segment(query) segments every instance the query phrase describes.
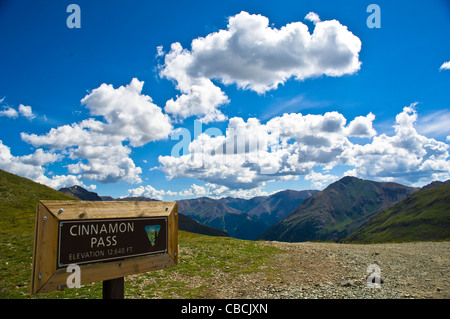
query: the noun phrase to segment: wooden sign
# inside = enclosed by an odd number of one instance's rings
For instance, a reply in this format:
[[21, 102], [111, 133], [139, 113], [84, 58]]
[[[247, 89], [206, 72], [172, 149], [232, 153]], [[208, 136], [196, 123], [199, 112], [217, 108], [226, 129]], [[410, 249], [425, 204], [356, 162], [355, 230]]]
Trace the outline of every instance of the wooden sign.
[[114, 279], [134, 274], [176, 266], [178, 261], [178, 208], [176, 202], [99, 202], [77, 201], [42, 201], [37, 205], [35, 239], [33, 258], [33, 268], [31, 282], [31, 293], [34, 294], [64, 288], [69, 274], [66, 270], [68, 265], [74, 264], [80, 266], [81, 276], [81, 284]]

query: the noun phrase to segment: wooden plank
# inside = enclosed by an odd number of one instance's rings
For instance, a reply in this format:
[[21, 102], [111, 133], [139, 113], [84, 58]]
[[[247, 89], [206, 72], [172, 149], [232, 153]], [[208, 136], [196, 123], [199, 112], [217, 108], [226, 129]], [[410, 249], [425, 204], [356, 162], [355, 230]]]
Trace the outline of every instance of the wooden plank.
[[56, 270], [57, 244], [56, 239], [58, 235], [58, 222], [51, 213], [49, 213], [44, 206], [39, 204], [37, 208], [36, 225], [36, 230], [34, 250], [33, 259], [32, 284], [31, 288], [32, 294], [37, 292], [40, 287], [44, 285], [46, 281], [50, 279]]
[[39, 234], [38, 223], [40, 212], [39, 212], [41, 204], [38, 204], [36, 208], [35, 225], [35, 232], [33, 248], [32, 263], [33, 267], [32, 268], [31, 278], [30, 293], [34, 294], [39, 290], [39, 286], [43, 286], [38, 283], [39, 277], [37, 271], [37, 257], [39, 254], [39, 249], [37, 244], [39, 239], [38, 238]]
[[178, 205], [176, 202], [172, 210], [169, 215], [168, 217], [169, 229], [169, 235], [168, 252], [176, 264], [178, 264]]
[[[113, 262], [82, 265], [80, 266], [81, 278], [81, 283], [82, 285], [98, 281], [103, 281], [123, 277], [134, 274], [163, 269], [172, 267], [177, 265], [168, 254], [158, 255], [148, 256]], [[37, 293], [47, 292], [58, 289], [63, 289], [67, 287], [66, 280], [70, 274], [66, 272], [66, 268], [59, 268], [54, 274]]]
[[[168, 216], [173, 209], [176, 203], [172, 202], [131, 202], [109, 201], [105, 202], [87, 201], [41, 201], [42, 204], [56, 217], [60, 220], [91, 219], [112, 218], [142, 217], [163, 216]], [[63, 211], [61, 213], [60, 211], [62, 207]]]

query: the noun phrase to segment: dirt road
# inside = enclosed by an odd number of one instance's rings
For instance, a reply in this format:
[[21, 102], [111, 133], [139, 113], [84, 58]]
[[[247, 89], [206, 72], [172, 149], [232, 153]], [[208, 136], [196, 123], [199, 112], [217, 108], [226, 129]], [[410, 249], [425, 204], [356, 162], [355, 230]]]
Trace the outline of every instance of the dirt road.
[[[262, 245], [272, 245], [285, 251], [276, 257], [278, 266], [269, 278], [262, 272], [257, 272], [250, 274], [242, 274], [230, 280], [225, 273], [218, 273], [214, 280], [214, 284], [211, 292], [218, 298], [390, 298], [441, 298], [450, 299], [450, 242], [439, 242], [357, 245], [350, 245], [327, 243], [297, 243], [261, 242]], [[381, 283], [379, 288], [369, 288], [367, 284], [367, 268], [371, 265], [378, 265], [381, 276]]]

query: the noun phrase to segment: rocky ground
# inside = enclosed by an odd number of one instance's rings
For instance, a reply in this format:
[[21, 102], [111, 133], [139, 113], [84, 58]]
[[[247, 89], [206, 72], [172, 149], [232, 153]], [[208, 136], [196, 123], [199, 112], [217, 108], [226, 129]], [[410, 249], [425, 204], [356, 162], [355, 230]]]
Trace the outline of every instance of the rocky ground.
[[[280, 248], [283, 252], [275, 256], [276, 264], [261, 267], [260, 271], [229, 277], [228, 273], [219, 269], [211, 278], [192, 276], [188, 278], [171, 278], [174, 280], [187, 281], [190, 287], [208, 286], [211, 298], [259, 298], [282, 299], [319, 298], [387, 298], [450, 299], [450, 242], [439, 242], [357, 245], [326, 243], [300, 243], [260, 242], [261, 245], [270, 245]], [[367, 284], [367, 267], [374, 264], [378, 265], [381, 276], [380, 288], [369, 288]]]

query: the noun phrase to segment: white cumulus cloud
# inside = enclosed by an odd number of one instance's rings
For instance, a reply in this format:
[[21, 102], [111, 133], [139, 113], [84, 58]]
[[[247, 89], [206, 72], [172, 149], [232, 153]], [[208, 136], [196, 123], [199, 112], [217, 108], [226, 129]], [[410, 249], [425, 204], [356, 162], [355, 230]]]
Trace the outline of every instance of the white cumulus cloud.
[[36, 116], [33, 112], [31, 106], [26, 106], [22, 104], [20, 104], [18, 109], [20, 114], [25, 117], [29, 119], [32, 119], [36, 117]]
[[168, 178], [189, 177], [198, 178], [209, 183], [223, 185], [232, 189], [260, 187], [263, 183], [272, 180], [286, 180], [313, 173], [312, 168], [317, 165], [333, 166], [339, 163], [339, 158], [345, 150], [351, 148], [352, 144], [347, 137], [355, 135], [372, 136], [373, 132], [372, 123], [374, 117], [372, 113], [365, 117], [358, 117], [348, 125], [343, 115], [337, 112], [328, 112], [322, 115], [317, 115], [294, 113], [273, 118], [264, 124], [252, 117], [246, 121], [238, 117], [229, 120], [228, 127], [225, 135], [211, 136], [203, 133], [189, 144], [189, 153], [178, 156], [159, 156], [161, 168]]
[[413, 103], [396, 116], [395, 135], [391, 136], [384, 134], [378, 135], [373, 138], [372, 142], [362, 145], [353, 145], [342, 154], [341, 159], [344, 163], [355, 167], [353, 172], [362, 177], [374, 179], [394, 181], [406, 184], [410, 184], [424, 181], [443, 180], [450, 178], [450, 165], [448, 148], [447, 144], [422, 135], [418, 133], [415, 127], [418, 116], [415, 106], [418, 103]]
[[144, 82], [137, 79], [133, 78], [130, 84], [114, 89], [112, 85], [103, 84], [98, 88], [94, 89], [90, 94], [84, 97], [81, 101], [89, 110], [92, 115], [97, 116], [102, 116], [106, 122], [99, 123], [97, 130], [106, 135], [111, 136], [119, 136], [123, 140], [129, 140], [131, 146], [141, 146], [149, 142], [166, 138], [171, 133], [172, 127], [169, 117], [162, 113], [162, 109], [153, 103], [150, 96], [142, 94], [142, 91]]
[[444, 62], [440, 67], [440, 70], [450, 70], [450, 61], [446, 61], [448, 62]]
[[177, 192], [166, 190], [159, 190], [150, 185], [142, 186], [128, 190], [128, 196], [131, 197], [143, 196], [149, 198], [160, 200], [170, 200], [170, 198], [175, 196], [183, 198], [196, 197], [202, 197], [219, 198], [231, 196], [231, 197], [248, 198], [252, 198], [256, 196], [263, 196], [270, 195], [266, 192], [261, 190], [261, 187], [257, 187], [252, 189], [231, 189], [225, 186], [211, 183], [206, 183], [204, 186], [193, 184], [188, 188]]
[[312, 185], [315, 189], [323, 189], [323, 187], [339, 179], [339, 177], [331, 174], [325, 174], [314, 172], [312, 172], [305, 176], [305, 180], [310, 180]]
[[[93, 180], [105, 183], [124, 181], [132, 183], [141, 183], [141, 168], [136, 166], [130, 156], [131, 148], [141, 146], [153, 141], [166, 139], [173, 129], [169, 116], [163, 113], [160, 107], [154, 104], [150, 96], [142, 94], [143, 82], [134, 78], [128, 85], [115, 88], [111, 85], [103, 84], [84, 97], [81, 101], [87, 108], [92, 116], [102, 117], [103, 121], [92, 118], [86, 119], [78, 123], [74, 123], [53, 128], [46, 134], [42, 135], [23, 133], [21, 135], [22, 140], [36, 147], [47, 147], [61, 151], [61, 154], [69, 154], [68, 158], [78, 161], [76, 163], [67, 165], [69, 173], [74, 174], [86, 180]], [[123, 145], [127, 141], [130, 145]]]
[[[396, 116], [395, 135], [377, 134], [372, 125], [375, 117], [371, 112], [365, 116], [358, 116], [348, 123], [347, 119], [339, 112], [330, 112], [320, 115], [293, 113], [275, 117], [264, 124], [253, 118], [246, 121], [237, 117], [230, 119], [225, 135], [213, 136], [201, 134], [189, 144], [189, 152], [180, 156], [160, 156], [161, 169], [169, 179], [184, 177], [197, 178], [208, 183], [225, 186], [230, 189], [254, 189], [269, 181], [295, 179], [302, 175], [318, 188], [338, 178], [332, 170], [339, 165], [345, 165], [350, 167], [345, 174], [364, 178], [395, 181], [407, 184], [450, 178], [450, 164], [447, 144], [419, 134], [415, 127], [418, 116], [413, 103]], [[357, 143], [350, 140], [354, 136], [367, 138]]]
[[[18, 111], [14, 108], [10, 106], [4, 106], [4, 109], [0, 111], [0, 117], [5, 116], [11, 118], [18, 118], [19, 116], [20, 115], [25, 117], [29, 119], [30, 120], [34, 119], [37, 115], [33, 113], [31, 106], [26, 106], [22, 104], [20, 104], [18, 108]], [[5, 97], [1, 99], [0, 98], [0, 103], [3, 103]]]
[[46, 176], [46, 172], [43, 166], [44, 165], [58, 161], [61, 157], [57, 154], [46, 152], [41, 149], [37, 149], [34, 154], [22, 156], [13, 156], [9, 147], [3, 144], [3, 143], [0, 139], [0, 168], [11, 173], [30, 179], [34, 181], [48, 186], [57, 189], [74, 185], [79, 185], [88, 188], [79, 178], [79, 176], [71, 175], [55, 175], [50, 178]]
[[[176, 87], [183, 94], [166, 102], [165, 111], [177, 118], [183, 119], [194, 115], [200, 117], [203, 122], [220, 121], [227, 119], [218, 108], [229, 102], [228, 97], [212, 80], [217, 80], [226, 85], [234, 84], [243, 89], [249, 89], [261, 94], [276, 88], [290, 79], [302, 80], [323, 75], [330, 76], [340, 76], [354, 73], [360, 69], [359, 53], [361, 49], [361, 40], [337, 20], [321, 21], [311, 12], [307, 17], [315, 22], [314, 33], [310, 33], [307, 26], [301, 22], [293, 22], [279, 29], [270, 27], [268, 18], [261, 15], [252, 15], [244, 11], [229, 18], [227, 28], [193, 40], [191, 44], [191, 50], [185, 49], [178, 43], [172, 44], [170, 52], [165, 57], [164, 63], [160, 68], [160, 75], [176, 82]], [[162, 55], [159, 48], [158, 55]]]
[[1, 111], [0, 112], [0, 116], [5, 116], [11, 118], [16, 118], [18, 117], [18, 113], [14, 108], [8, 107]]
[[320, 22], [320, 18], [319, 18], [318, 14], [317, 14], [313, 12], [309, 12], [305, 17], [305, 19], [310, 21], [314, 23]]

